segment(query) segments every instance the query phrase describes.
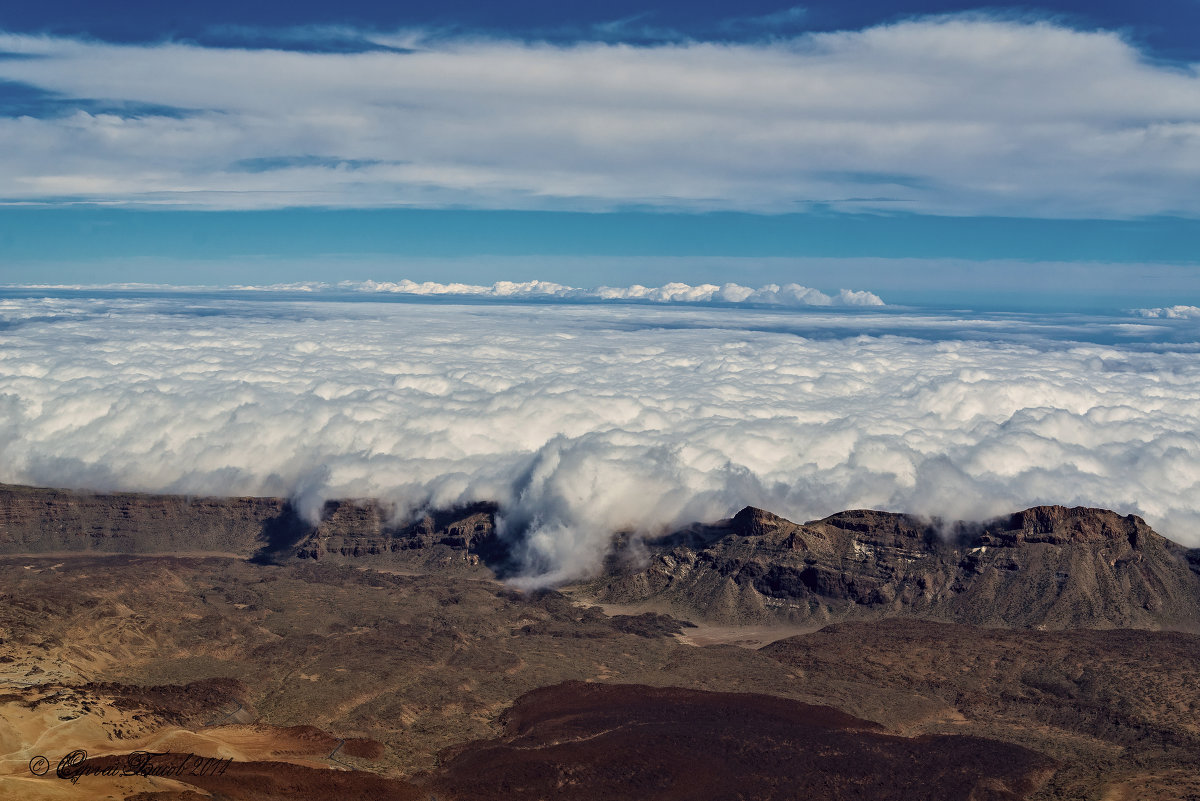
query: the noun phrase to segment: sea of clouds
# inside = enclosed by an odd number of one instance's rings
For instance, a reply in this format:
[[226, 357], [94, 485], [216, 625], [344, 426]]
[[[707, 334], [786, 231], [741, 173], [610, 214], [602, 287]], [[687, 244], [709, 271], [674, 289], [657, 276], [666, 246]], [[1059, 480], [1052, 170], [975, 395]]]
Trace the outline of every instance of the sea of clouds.
[[653, 533], [689, 521], [721, 519], [752, 503], [800, 521], [859, 506], [979, 519], [1040, 503], [1097, 505], [1143, 515], [1156, 529], [1188, 545], [1200, 545], [1200, 327], [1195, 317], [988, 316], [870, 308], [782, 309], [677, 305], [297, 301], [275, 297], [28, 297], [0, 295], [0, 482], [185, 493], [288, 495], [313, 517], [327, 498], [376, 496], [394, 502], [401, 514], [477, 500], [500, 501], [502, 532], [522, 544], [527, 574], [539, 583], [580, 576], [596, 565], [616, 529]]

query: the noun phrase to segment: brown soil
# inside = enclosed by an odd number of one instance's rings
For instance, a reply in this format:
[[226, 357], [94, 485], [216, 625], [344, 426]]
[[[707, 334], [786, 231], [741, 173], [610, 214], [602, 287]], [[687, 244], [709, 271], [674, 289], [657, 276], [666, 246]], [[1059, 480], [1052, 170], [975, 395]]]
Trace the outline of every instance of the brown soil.
[[[396, 801], [427, 801], [428, 793], [406, 781], [387, 778], [364, 771], [311, 768], [282, 762], [232, 762], [225, 767], [215, 766], [211, 775], [202, 775], [208, 767], [202, 766], [169, 775], [175, 780], [201, 789], [219, 799], [236, 799], [240, 801]], [[124, 770], [128, 768], [130, 755], [120, 754], [86, 760], [75, 769], [83, 771]], [[201, 796], [184, 791], [173, 791], [168, 793], [143, 793], [133, 797], [152, 801], [190, 801]], [[165, 756], [155, 763], [168, 766], [172, 763]], [[93, 776], [80, 775], [79, 784], [87, 783]]]
[[[1200, 559], [1161, 539], [1136, 519], [1099, 511], [1042, 507], [945, 540], [931, 539], [928, 521], [876, 512], [850, 512], [802, 526], [753, 509], [726, 524], [680, 533], [610, 587], [632, 591], [625, 605], [591, 603], [596, 586], [520, 594], [493, 580], [488, 566], [491, 508], [466, 509], [395, 529], [378, 506], [339, 503], [316, 528], [280, 528], [285, 507], [258, 499], [175, 499], [0, 490], [0, 550], [95, 549], [95, 554], [0, 557], [0, 798], [52, 801], [159, 797], [154, 801], [255, 798], [423, 797], [669, 797], [677, 786], [693, 797], [849, 797], [906, 797], [1196, 801], [1200, 796], [1200, 637], [1111, 626], [1164, 627], [1200, 617], [1193, 599]], [[76, 748], [108, 757], [146, 749], [234, 760], [210, 786], [167, 778], [87, 776], [76, 784], [30, 774], [31, 757], [56, 759]], [[1107, 631], [1012, 631], [1007, 625], [1108, 627]], [[277, 559], [203, 558], [188, 546]], [[991, 628], [914, 620], [911, 616], [975, 620]], [[836, 616], [873, 619], [815, 630]], [[168, 554], [112, 555], [126, 546]]]
[[1115, 631], [1019, 632], [922, 621], [893, 619], [876, 623], [839, 624], [805, 636], [780, 641], [759, 650], [798, 670], [808, 688], [837, 706], [900, 731], [921, 732], [954, 731], [1007, 740], [1051, 755], [1063, 764], [1040, 798], [1082, 798], [1195, 799], [1196, 782], [1166, 781], [1163, 776], [1200, 775], [1200, 637], [1177, 632]]
[[502, 740], [471, 744], [450, 755], [434, 784], [446, 787], [454, 797], [476, 799], [690, 799], [789, 799], [815, 797], [834, 800], [1005, 799], [1025, 798], [1051, 774], [1052, 761], [1026, 748], [972, 737], [934, 736], [907, 739], [886, 734], [877, 725], [832, 709], [768, 696], [718, 693], [629, 685], [599, 685], [574, 682], [541, 689], [522, 697], [508, 714]]

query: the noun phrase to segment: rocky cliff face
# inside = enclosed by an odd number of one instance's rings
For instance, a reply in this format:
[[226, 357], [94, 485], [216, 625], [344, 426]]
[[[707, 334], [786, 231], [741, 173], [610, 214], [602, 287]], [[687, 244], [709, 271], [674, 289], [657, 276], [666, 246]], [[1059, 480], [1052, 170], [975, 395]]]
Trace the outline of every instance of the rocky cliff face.
[[78, 552], [123, 554], [222, 553], [264, 561], [311, 559], [347, 563], [357, 562], [409, 572], [452, 571], [490, 573], [480, 562], [487, 562], [494, 549], [494, 506], [486, 504], [429, 515], [408, 525], [394, 522], [392, 510], [374, 501], [330, 501], [324, 508], [321, 522], [315, 525], [302, 520], [284, 498], [200, 498], [132, 493], [94, 493], [0, 485], [0, 554]]
[[[683, 616], [723, 622], [786, 621], [818, 625], [834, 621], [905, 615], [987, 626], [1200, 628], [1200, 551], [1188, 551], [1156, 534], [1141, 519], [1094, 508], [1035, 507], [985, 524], [938, 524], [908, 515], [862, 510], [848, 511], [802, 525], [750, 506], [718, 526], [699, 525], [643, 544], [636, 551], [618, 548], [600, 576], [581, 588], [599, 601], [663, 606]], [[507, 551], [495, 533], [495, 505], [486, 504], [430, 514], [414, 522], [398, 521], [392, 509], [373, 501], [329, 501], [315, 526], [300, 519], [286, 500], [271, 498], [195, 498], [127, 493], [95, 494], [0, 485], [0, 554], [78, 552], [142, 554], [219, 552], [262, 561], [316, 560], [402, 572], [488, 577], [503, 572]]]
[[496, 507], [492, 504], [479, 504], [452, 511], [432, 513], [406, 525], [397, 525], [393, 520], [393, 511], [377, 502], [327, 502], [321, 523], [299, 540], [290, 550], [296, 558], [368, 565], [372, 567], [424, 573], [443, 572], [490, 575], [487, 564], [500, 555], [494, 536]]
[[1192, 626], [1200, 625], [1200, 579], [1188, 552], [1152, 531], [1140, 518], [1097, 509], [1041, 506], [981, 525], [955, 524], [943, 527], [909, 515], [857, 510], [801, 525], [749, 507], [722, 526], [701, 527], [645, 544], [649, 555], [637, 563], [613, 559], [608, 572], [586, 588], [603, 602], [656, 602], [724, 622], [779, 619], [817, 624], [835, 620], [903, 614], [976, 624], [1050, 628]]
[[301, 525], [285, 500], [272, 498], [208, 498], [130, 493], [93, 493], [4, 485], [0, 485], [0, 553], [41, 553], [85, 551], [107, 553], [219, 552], [251, 556], [273, 537]]

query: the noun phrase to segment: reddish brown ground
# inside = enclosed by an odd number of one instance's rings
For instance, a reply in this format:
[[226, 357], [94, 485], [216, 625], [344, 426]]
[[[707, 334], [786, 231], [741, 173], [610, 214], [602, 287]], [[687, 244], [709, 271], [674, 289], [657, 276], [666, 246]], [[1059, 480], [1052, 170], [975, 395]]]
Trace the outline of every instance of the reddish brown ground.
[[704, 692], [673, 688], [569, 682], [537, 690], [521, 697], [507, 715], [502, 740], [474, 743], [448, 754], [436, 784], [460, 799], [688, 799], [871, 799], [1000, 801], [1025, 797], [1043, 782], [1054, 765], [1048, 758], [1018, 746], [966, 736], [932, 736], [907, 739], [883, 733], [881, 727], [830, 708], [761, 695]]
[[[220, 799], [236, 799], [240, 801], [388, 801], [427, 801], [429, 793], [401, 780], [389, 779], [369, 772], [312, 768], [281, 762], [233, 762], [219, 775], [196, 776], [182, 775], [170, 778], [199, 788]], [[133, 797], [143, 801], [190, 801], [201, 796], [189, 795], [190, 791], [169, 791], [162, 793], [143, 793]], [[126, 754], [87, 760], [86, 765], [96, 770], [125, 764]], [[79, 780], [81, 784], [93, 777], [83, 775]]]
[[[441, 769], [408, 782], [364, 772], [320, 769], [279, 762], [233, 762], [221, 775], [173, 777], [217, 796], [245, 801], [375, 801], [437, 798], [443, 801], [514, 801], [552, 798], [585, 801], [704, 801], [708, 799], [798, 799], [896, 801], [1017, 801], [1037, 789], [1052, 772], [1053, 761], [1019, 746], [974, 737], [947, 735], [908, 739], [884, 733], [882, 727], [833, 709], [762, 695], [706, 692], [675, 688], [568, 682], [524, 694], [504, 717], [504, 737], [474, 742], [445, 752]], [[145, 801], [191, 801], [192, 796], [175, 791], [143, 797]], [[122, 756], [88, 761], [94, 768], [121, 763]]]

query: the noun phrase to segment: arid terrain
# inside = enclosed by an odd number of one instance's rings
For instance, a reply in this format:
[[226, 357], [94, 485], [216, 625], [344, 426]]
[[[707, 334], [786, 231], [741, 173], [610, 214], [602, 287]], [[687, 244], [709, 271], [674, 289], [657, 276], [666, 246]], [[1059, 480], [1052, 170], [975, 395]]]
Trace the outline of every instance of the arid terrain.
[[800, 525], [756, 509], [649, 541], [617, 541], [603, 574], [569, 587], [521, 593], [502, 581], [512, 568], [487, 504], [393, 526], [390, 511], [374, 503], [328, 503], [322, 524], [310, 527], [279, 499], [203, 499], [0, 487], [0, 799], [202, 799], [774, 798], [885, 799], [1200, 799], [1200, 560], [1137, 520], [1102, 510], [1041, 507], [979, 524], [950, 524], [879, 512], [848, 512]]

